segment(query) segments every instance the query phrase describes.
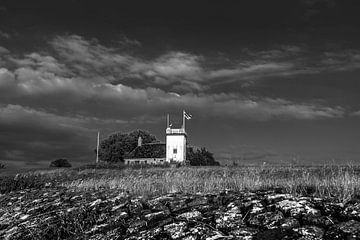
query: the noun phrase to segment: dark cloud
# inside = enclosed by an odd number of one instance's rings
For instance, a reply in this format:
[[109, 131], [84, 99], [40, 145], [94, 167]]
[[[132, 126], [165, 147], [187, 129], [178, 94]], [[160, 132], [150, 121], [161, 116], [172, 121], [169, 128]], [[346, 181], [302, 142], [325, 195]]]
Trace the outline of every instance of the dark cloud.
[[[35, 110], [17, 105], [6, 105], [0, 107], [0, 129], [2, 136], [0, 143], [2, 147], [0, 151], [0, 160], [23, 161], [31, 163], [45, 161], [64, 156], [66, 155], [74, 160], [80, 161], [90, 155], [89, 148], [93, 147], [90, 138], [93, 131], [82, 126], [87, 121], [81, 119], [69, 118]], [[70, 142], [73, 144], [68, 144]]]
[[[290, 157], [299, 151], [319, 157], [331, 147], [333, 156], [355, 156], [351, 148], [360, 139], [351, 128], [356, 125], [359, 98], [360, 50], [359, 14], [360, 4], [356, 1], [324, 0], [228, 1], [224, 3], [213, 1], [180, 2], [108, 1], [101, 5], [96, 1], [87, 0], [50, 2], [43, 0], [32, 2], [21, 0], [13, 0], [0, 4], [6, 11], [0, 12], [0, 160], [45, 164], [47, 160], [65, 153], [80, 162], [84, 156], [89, 159], [93, 158], [94, 133], [100, 129], [105, 135], [115, 131], [128, 131], [135, 128], [145, 128], [163, 137], [164, 114], [168, 112], [172, 114], [179, 113], [184, 108], [192, 112], [194, 118], [190, 123], [193, 145], [209, 146], [220, 158], [243, 158], [250, 162], [265, 158], [271, 161]], [[252, 150], [244, 147], [247, 143], [255, 145]]]
[[[3, 67], [0, 76], [3, 80], [3, 100], [9, 103], [22, 104], [32, 108], [41, 109], [74, 115], [79, 111], [86, 116], [93, 116], [114, 119], [121, 115], [125, 122], [134, 116], [158, 114], [170, 108], [189, 108], [201, 115], [218, 116], [240, 119], [266, 120], [276, 118], [285, 118], [306, 119], [342, 117], [344, 110], [340, 107], [329, 107], [309, 101], [301, 103], [292, 102], [285, 99], [253, 96], [231, 93], [209, 94], [202, 91], [214, 79], [219, 79], [220, 83], [230, 77], [244, 80], [259, 79], [271, 76], [286, 76], [306, 73], [305, 69], [296, 69], [292, 63], [282, 62], [274, 62], [276, 57], [261, 64], [250, 62], [245, 65], [240, 63], [237, 69], [206, 69], [204, 57], [182, 52], [170, 52], [149, 60], [123, 53], [114, 48], [109, 48], [102, 45], [96, 40], [88, 41], [79, 36], [70, 36], [66, 37], [56, 37], [51, 43], [58, 55], [54, 57], [49, 55], [36, 53], [27, 54], [22, 58], [17, 58], [10, 56], [7, 59], [17, 66], [12, 71]], [[141, 88], [113, 82], [129, 77], [138, 79], [144, 82], [147, 87]], [[180, 87], [176, 84], [187, 85], [180, 94], [174, 94]], [[293, 47], [285, 50], [291, 52], [299, 52]], [[165, 85], [171, 85], [171, 89], [161, 88]], [[193, 89], [201, 92], [194, 94]], [[263, 51], [258, 55], [264, 55]]]

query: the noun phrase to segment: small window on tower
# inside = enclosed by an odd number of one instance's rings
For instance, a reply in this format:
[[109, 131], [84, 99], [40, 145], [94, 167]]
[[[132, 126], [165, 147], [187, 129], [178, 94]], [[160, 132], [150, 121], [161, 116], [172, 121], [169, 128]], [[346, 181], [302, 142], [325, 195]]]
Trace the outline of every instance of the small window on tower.
[[173, 149], [173, 154], [177, 154], [177, 149], [175, 149], [177, 148]]

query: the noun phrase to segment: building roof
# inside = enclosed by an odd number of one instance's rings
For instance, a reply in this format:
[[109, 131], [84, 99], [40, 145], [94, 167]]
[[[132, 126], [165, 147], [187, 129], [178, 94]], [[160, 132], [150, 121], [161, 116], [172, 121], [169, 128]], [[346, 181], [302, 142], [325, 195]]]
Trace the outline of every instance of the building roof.
[[125, 158], [131, 159], [132, 158], [165, 158], [166, 156], [166, 145], [165, 143], [157, 142], [155, 143], [150, 143], [144, 144], [140, 146], [137, 146], [135, 149], [125, 156]]

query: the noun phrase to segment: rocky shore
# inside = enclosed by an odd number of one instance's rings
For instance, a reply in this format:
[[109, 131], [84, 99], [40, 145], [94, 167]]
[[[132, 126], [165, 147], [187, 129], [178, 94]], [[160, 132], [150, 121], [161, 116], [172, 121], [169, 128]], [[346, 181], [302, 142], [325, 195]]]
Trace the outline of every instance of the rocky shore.
[[125, 193], [113, 190], [102, 190], [83, 192], [72, 191], [65, 188], [47, 188], [40, 190], [27, 190], [11, 192], [0, 196], [0, 239], [131, 239], [206, 239], [210, 240], [221, 239], [264, 239], [268, 240], [277, 239], [360, 239], [360, 200], [350, 201], [344, 204], [335, 202], [331, 199], [324, 199], [309, 197], [296, 197], [288, 194], [284, 194], [279, 190], [248, 192], [237, 192], [225, 191], [218, 194], [191, 194], [173, 193], [150, 199], [132, 197]]

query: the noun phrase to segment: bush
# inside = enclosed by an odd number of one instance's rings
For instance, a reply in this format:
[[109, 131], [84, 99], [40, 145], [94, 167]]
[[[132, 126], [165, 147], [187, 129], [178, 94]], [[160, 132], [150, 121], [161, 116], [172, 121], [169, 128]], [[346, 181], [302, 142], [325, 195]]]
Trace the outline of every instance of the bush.
[[196, 166], [218, 166], [220, 165], [219, 162], [215, 161], [213, 154], [204, 148], [194, 150], [192, 147], [188, 147], [187, 150], [186, 158], [189, 164], [189, 165]]
[[51, 162], [50, 167], [71, 167], [71, 165], [67, 159], [56, 159], [58, 160], [53, 160], [55, 161]]
[[[138, 142], [138, 138], [141, 137], [143, 144], [147, 143], [151, 143], [156, 141], [156, 137], [145, 131], [141, 130], [136, 130], [129, 133], [116, 133], [109, 136], [108, 138], [101, 141], [99, 148], [99, 160], [109, 162], [114, 162], [123, 161], [125, 155], [129, 153], [136, 148]], [[96, 154], [96, 149], [95, 152]]]

